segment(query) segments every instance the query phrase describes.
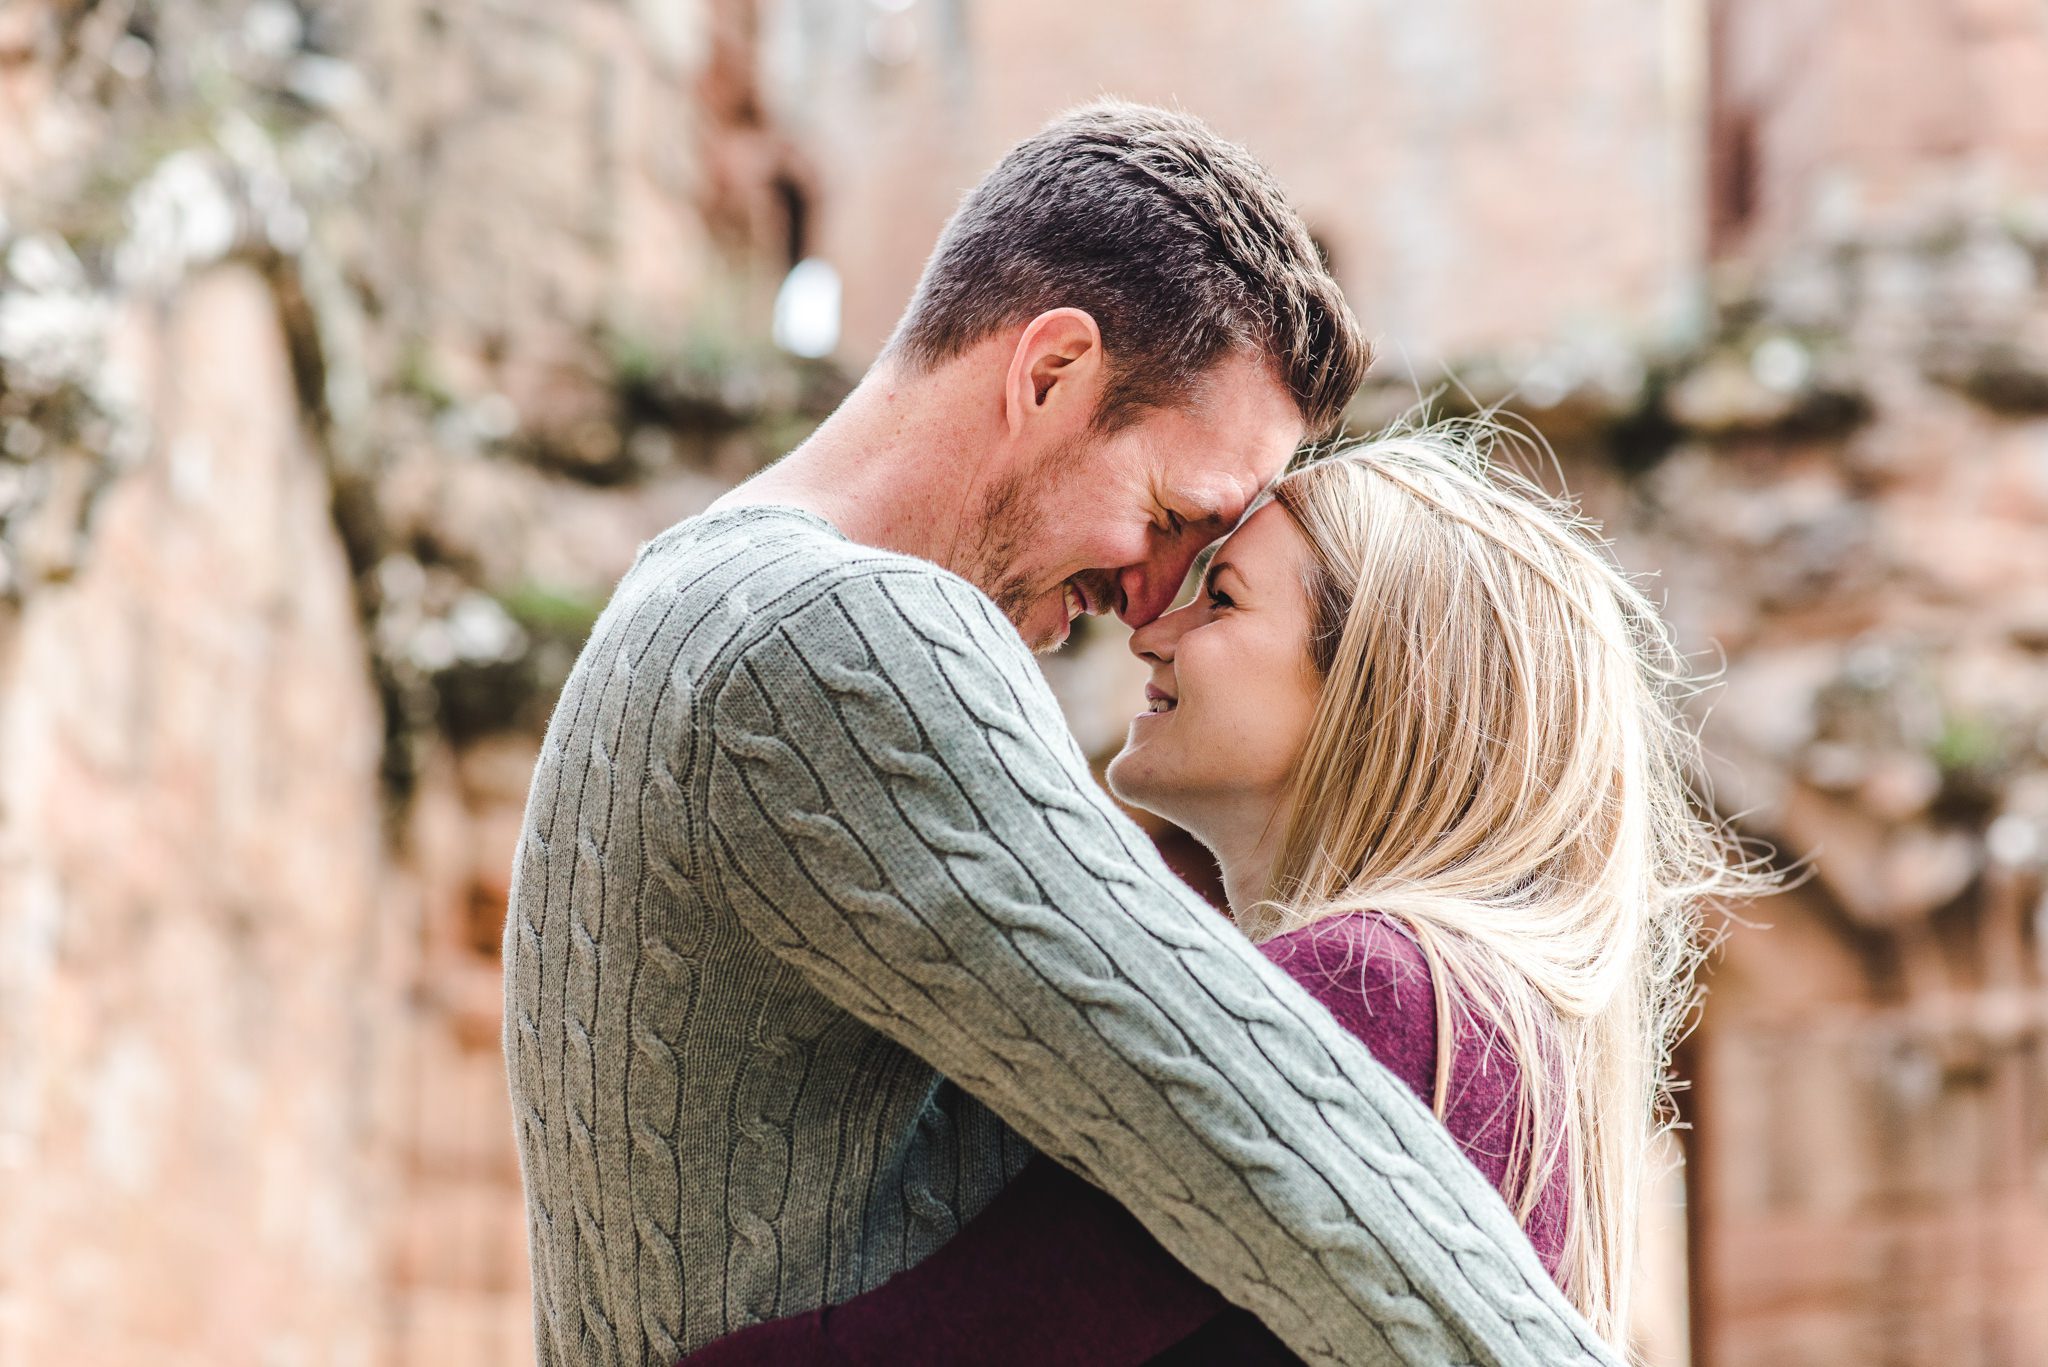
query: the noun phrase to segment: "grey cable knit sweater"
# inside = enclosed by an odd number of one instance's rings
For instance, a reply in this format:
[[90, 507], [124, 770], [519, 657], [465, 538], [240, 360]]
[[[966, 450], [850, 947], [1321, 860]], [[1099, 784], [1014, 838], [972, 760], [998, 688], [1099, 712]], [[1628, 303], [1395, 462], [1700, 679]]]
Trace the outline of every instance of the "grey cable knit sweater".
[[663, 1364], [744, 1323], [846, 1299], [925, 1257], [987, 1203], [1037, 1146], [1113, 1193], [1194, 1271], [1261, 1316], [1306, 1359], [1350, 1363], [1613, 1363], [1552, 1283], [1497, 1193], [1410, 1092], [1236, 931], [1185, 889], [1098, 788], [1018, 635], [973, 586], [924, 562], [852, 544], [819, 518], [784, 508], [743, 508], [684, 521], [644, 546], [586, 644], [550, 726], [528, 803], [506, 933], [505, 1047], [529, 1212], [537, 1352], [541, 1364]]

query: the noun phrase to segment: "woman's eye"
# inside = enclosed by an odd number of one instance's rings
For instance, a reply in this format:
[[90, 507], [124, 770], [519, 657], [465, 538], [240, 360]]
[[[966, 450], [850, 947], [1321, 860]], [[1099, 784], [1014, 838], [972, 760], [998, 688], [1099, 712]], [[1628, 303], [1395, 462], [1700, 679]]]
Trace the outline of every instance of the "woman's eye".
[[1223, 609], [1233, 607], [1235, 602], [1228, 595], [1219, 590], [1211, 589], [1208, 594], [1208, 600], [1212, 608]]

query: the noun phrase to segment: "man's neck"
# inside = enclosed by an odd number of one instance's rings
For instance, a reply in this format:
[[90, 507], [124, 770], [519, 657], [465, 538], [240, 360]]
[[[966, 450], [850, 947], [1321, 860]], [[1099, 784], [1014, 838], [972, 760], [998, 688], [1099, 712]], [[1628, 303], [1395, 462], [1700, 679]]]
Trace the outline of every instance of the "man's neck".
[[789, 455], [716, 500], [712, 509], [764, 504], [793, 506], [822, 516], [855, 542], [923, 558], [954, 569], [966, 524], [984, 473], [969, 426], [927, 384], [906, 385], [884, 370], [871, 371], [833, 414]]

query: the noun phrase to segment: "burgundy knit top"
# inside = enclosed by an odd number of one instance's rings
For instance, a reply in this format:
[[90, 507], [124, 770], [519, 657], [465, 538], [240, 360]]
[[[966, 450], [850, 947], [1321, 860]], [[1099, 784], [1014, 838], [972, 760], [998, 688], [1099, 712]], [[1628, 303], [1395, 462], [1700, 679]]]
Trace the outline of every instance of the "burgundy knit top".
[[[743, 1329], [687, 1357], [688, 1367], [951, 1367], [1039, 1367], [1043, 1364], [1291, 1363], [1298, 1360], [1249, 1313], [1235, 1307], [1178, 1263], [1116, 1201], [1049, 1160], [1039, 1157], [951, 1242], [880, 1287], [845, 1303]], [[1375, 915], [1350, 913], [1265, 942], [1263, 951], [1310, 992], [1426, 1103], [1434, 1087], [1437, 1052], [1435, 1003], [1427, 960], [1398, 922]], [[1461, 1023], [1449, 1080], [1445, 1124], [1468, 1158], [1500, 1189], [1507, 1190], [1519, 1074], [1504, 1045], [1478, 1022]], [[1556, 1277], [1563, 1246], [1567, 1177], [1560, 1166], [1524, 1225], [1544, 1266]]]

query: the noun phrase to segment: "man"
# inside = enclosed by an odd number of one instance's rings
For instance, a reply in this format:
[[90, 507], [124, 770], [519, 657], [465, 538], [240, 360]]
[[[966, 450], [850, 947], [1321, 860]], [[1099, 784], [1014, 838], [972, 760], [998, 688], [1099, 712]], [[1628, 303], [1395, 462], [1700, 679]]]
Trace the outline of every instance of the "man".
[[1024, 647], [1055, 647], [1081, 611], [1146, 622], [1168, 606], [1197, 550], [1231, 527], [1306, 436], [1330, 430], [1363, 372], [1367, 348], [1298, 218], [1259, 166], [1191, 118], [1109, 101], [1065, 117], [1011, 151], [957, 210], [887, 351], [841, 408], [786, 460], [643, 547], [583, 652], [551, 724], [530, 797], [507, 930], [506, 1046], [530, 1215], [538, 1351], [542, 1364], [664, 1363], [742, 1324], [840, 1301], [918, 1261], [985, 1205], [1036, 1146], [1105, 1187], [1191, 1269], [1260, 1317], [1301, 1355], [1333, 1361], [1610, 1361], [1543, 1272], [1504, 1204], [1411, 1094], [1231, 927], [1178, 883], [1096, 786]]

